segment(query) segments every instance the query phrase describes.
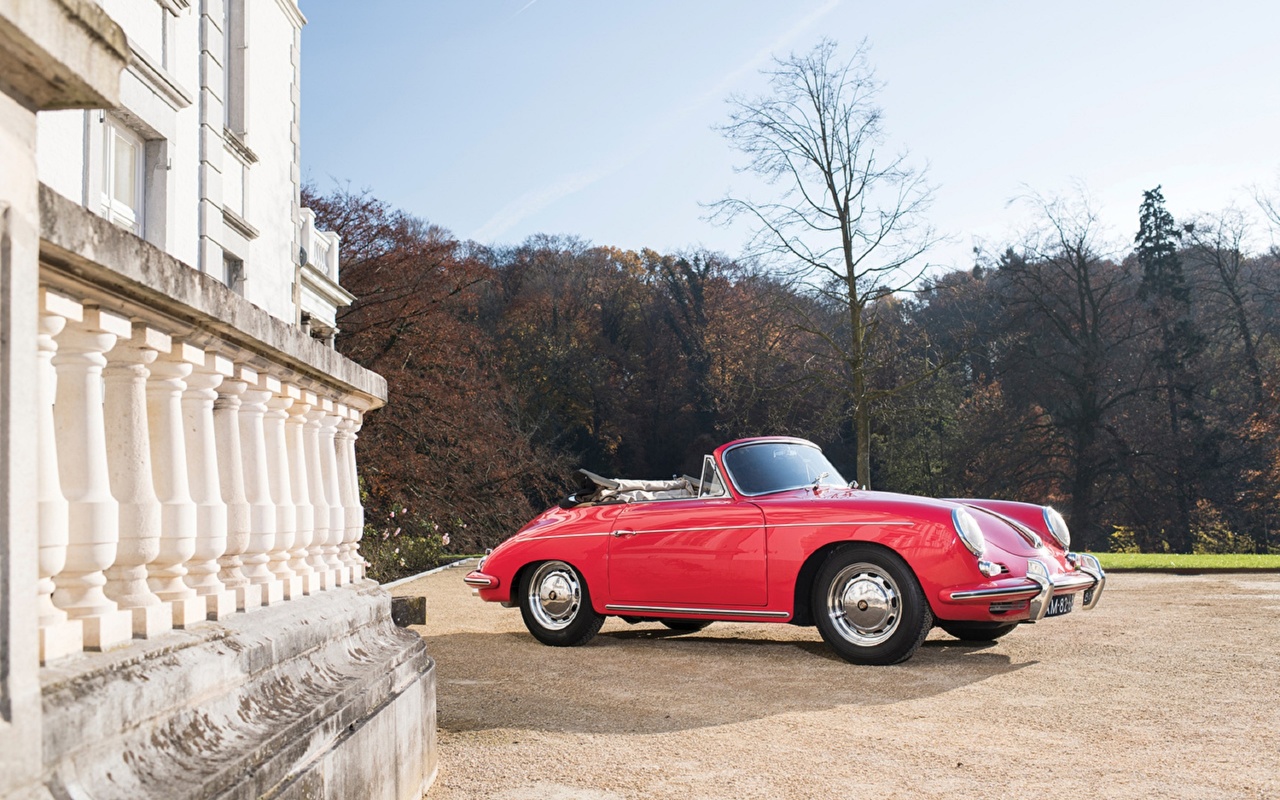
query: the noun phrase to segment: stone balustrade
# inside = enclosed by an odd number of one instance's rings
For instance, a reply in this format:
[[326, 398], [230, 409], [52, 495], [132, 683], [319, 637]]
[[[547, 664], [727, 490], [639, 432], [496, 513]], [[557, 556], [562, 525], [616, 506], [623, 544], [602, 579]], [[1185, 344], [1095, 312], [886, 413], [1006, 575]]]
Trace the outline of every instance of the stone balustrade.
[[300, 240], [301, 258], [299, 302], [308, 326], [315, 334], [324, 336], [330, 343], [337, 330], [336, 315], [339, 308], [349, 305], [355, 299], [339, 283], [339, 262], [340, 238], [335, 232], [318, 230], [315, 226], [315, 216], [311, 209], [305, 207], [300, 210], [301, 224]]
[[[65, 262], [42, 258], [38, 342], [38, 447], [35, 464], [39, 489], [39, 640], [41, 664], [83, 650], [108, 650], [202, 622], [292, 601], [362, 580], [366, 564], [358, 552], [363, 523], [355, 446], [365, 412], [381, 403], [377, 392], [325, 372], [323, 359], [307, 358], [306, 347], [333, 351], [273, 319], [264, 330], [297, 346], [292, 353], [256, 337], [254, 326], [215, 319], [217, 303], [248, 305], [212, 280], [182, 266], [200, 294], [197, 307], [182, 307], [180, 296], [152, 306], [145, 280], [120, 287], [119, 276], [75, 269], [76, 259], [64, 252]], [[248, 321], [261, 325], [264, 313], [250, 306]]]

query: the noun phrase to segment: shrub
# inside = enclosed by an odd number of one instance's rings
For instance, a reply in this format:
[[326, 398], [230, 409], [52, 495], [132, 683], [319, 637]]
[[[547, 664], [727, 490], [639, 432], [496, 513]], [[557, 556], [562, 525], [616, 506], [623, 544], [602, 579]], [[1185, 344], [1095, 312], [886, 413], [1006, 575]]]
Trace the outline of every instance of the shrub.
[[1113, 532], [1108, 536], [1110, 553], [1139, 553], [1140, 549], [1135, 532], [1132, 528], [1114, 525]]
[[1194, 554], [1215, 554], [1250, 553], [1256, 551], [1256, 544], [1250, 535], [1234, 533], [1219, 510], [1208, 500], [1200, 499], [1191, 515], [1190, 523]]

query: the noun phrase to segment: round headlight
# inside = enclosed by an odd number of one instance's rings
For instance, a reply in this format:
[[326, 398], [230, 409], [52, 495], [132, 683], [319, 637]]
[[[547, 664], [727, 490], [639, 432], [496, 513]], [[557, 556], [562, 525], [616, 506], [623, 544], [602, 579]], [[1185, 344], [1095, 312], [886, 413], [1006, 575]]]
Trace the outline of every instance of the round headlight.
[[971, 553], [980, 557], [985, 554], [985, 538], [975, 518], [965, 508], [958, 508], [953, 511], [953, 524], [960, 539]]
[[1052, 536], [1061, 547], [1065, 550], [1069, 548], [1070, 544], [1070, 533], [1065, 520], [1059, 512], [1051, 507], [1046, 506], [1042, 509], [1047, 528]]

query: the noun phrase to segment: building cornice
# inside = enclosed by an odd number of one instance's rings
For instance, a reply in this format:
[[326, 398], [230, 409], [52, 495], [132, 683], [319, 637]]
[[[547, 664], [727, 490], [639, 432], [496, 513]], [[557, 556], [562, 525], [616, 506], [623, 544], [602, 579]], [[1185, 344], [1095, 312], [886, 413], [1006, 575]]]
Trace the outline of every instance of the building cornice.
[[277, 4], [285, 13], [290, 22], [299, 30], [307, 24], [307, 20], [298, 6], [295, 0], [276, 0]]
[[301, 274], [303, 284], [337, 307], [343, 307], [348, 306], [355, 302], [356, 297], [327, 275], [312, 265], [308, 264], [302, 267]]

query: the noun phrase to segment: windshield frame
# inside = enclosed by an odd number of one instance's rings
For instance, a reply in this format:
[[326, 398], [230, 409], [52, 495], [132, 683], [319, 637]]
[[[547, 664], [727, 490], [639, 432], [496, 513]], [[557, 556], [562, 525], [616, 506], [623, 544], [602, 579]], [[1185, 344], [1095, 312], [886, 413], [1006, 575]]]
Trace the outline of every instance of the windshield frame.
[[[736, 443], [724, 448], [719, 455], [724, 474], [728, 479], [734, 491], [742, 497], [758, 497], [806, 488], [815, 488], [820, 485], [834, 486], [840, 488], [845, 487], [849, 484], [839, 482], [844, 478], [825, 456], [820, 447], [808, 440], [786, 437], [750, 440]], [[748, 492], [744, 490], [729, 465], [728, 457], [731, 451], [746, 447], [754, 447], [764, 445], [785, 445], [809, 447], [818, 452], [830, 467], [830, 474], [812, 481], [786, 487], [775, 488], [759, 492]], [[826, 480], [835, 475], [839, 480], [828, 483], [818, 483]]]

